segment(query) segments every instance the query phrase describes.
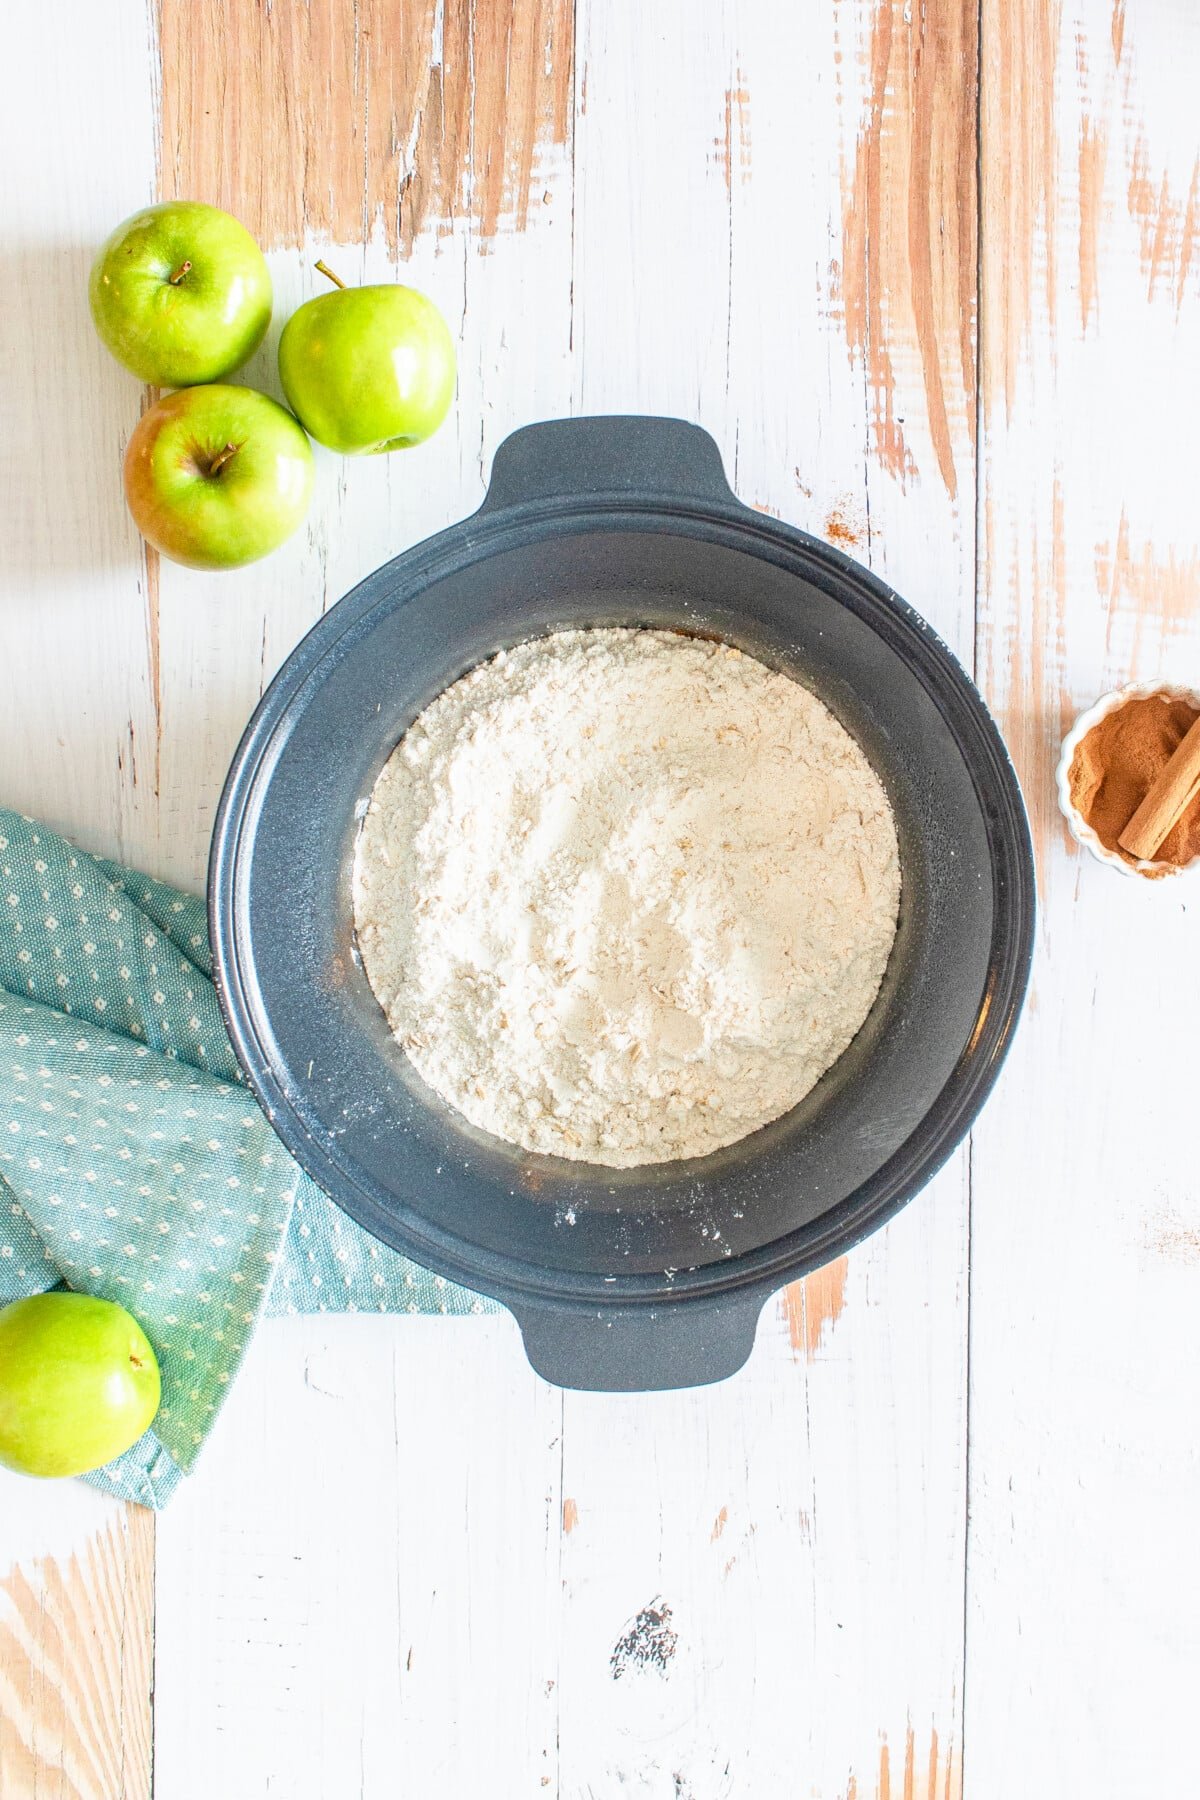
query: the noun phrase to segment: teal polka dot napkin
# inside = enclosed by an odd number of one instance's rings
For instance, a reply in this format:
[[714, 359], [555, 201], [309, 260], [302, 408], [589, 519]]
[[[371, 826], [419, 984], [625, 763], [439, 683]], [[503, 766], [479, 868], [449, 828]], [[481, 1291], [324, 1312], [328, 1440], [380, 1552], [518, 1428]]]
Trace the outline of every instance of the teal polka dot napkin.
[[119, 1301], [138, 1317], [159, 1354], [164, 1400], [152, 1430], [121, 1459], [89, 1478], [107, 1490], [160, 1507], [193, 1464], [262, 1313], [367, 1310], [454, 1314], [494, 1310], [492, 1305], [383, 1247], [348, 1220], [293, 1163], [245, 1087], [223, 1029], [214, 991], [203, 901], [76, 849], [45, 827], [0, 808], [0, 1303], [62, 1284]]

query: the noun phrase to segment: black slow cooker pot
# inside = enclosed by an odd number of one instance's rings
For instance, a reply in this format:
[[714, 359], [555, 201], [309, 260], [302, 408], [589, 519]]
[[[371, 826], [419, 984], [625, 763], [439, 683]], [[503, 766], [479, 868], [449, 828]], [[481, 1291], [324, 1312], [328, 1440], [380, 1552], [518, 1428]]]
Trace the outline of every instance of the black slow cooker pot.
[[[619, 1391], [689, 1385], [727, 1377], [748, 1357], [762, 1303], [778, 1286], [842, 1253], [914, 1196], [964, 1136], [995, 1080], [1024, 998], [1034, 926], [1034, 869], [1022, 796], [1002, 740], [971, 681], [923, 619], [870, 573], [825, 543], [740, 505], [727, 485], [715, 443], [697, 427], [664, 418], [612, 417], [550, 422], [517, 432], [499, 448], [487, 497], [477, 514], [375, 571], [326, 615], [287, 660], [252, 719], [231, 768], [214, 830], [209, 901], [218, 986], [230, 1036], [245, 1073], [289, 1151], [343, 1209], [382, 1241], [513, 1310], [535, 1369], [559, 1385]], [[375, 777], [410, 721], [445, 687], [496, 650], [559, 627], [662, 626], [718, 636], [809, 685], [860, 741], [891, 796], [901, 843], [903, 895], [898, 933], [882, 991], [854, 1043], [798, 1107], [771, 1125], [704, 1159], [620, 1171], [524, 1153], [474, 1128], [427, 1088], [391, 1036], [355, 954], [350, 881], [355, 838]]]

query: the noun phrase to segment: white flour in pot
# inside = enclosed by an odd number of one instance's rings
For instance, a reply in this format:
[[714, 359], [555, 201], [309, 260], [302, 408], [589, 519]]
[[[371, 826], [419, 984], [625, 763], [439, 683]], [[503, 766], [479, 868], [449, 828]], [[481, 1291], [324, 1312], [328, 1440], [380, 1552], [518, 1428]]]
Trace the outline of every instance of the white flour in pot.
[[617, 1167], [698, 1156], [740, 1139], [793, 1107], [852, 1041], [876, 997], [895, 934], [900, 888], [897, 836], [887, 795], [856, 742], [807, 689], [727, 646], [658, 630], [563, 631], [498, 655], [445, 690], [410, 727], [378, 779], [362, 831], [355, 866], [355, 910], [364, 967], [394, 1032], [425, 1081], [479, 1127], [524, 1148]]

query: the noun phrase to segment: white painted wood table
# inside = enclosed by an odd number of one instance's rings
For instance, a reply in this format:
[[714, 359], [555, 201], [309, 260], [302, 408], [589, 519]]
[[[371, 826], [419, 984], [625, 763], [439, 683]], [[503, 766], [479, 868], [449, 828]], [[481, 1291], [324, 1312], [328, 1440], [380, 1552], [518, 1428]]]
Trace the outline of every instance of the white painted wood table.
[[[874, 1800], [1139, 1800], [1200, 1792], [1192, 1732], [1200, 1658], [1200, 1178], [1195, 1136], [1196, 884], [1120, 881], [1069, 844], [1052, 803], [1056, 743], [1075, 709], [1129, 676], [1200, 680], [1195, 421], [1200, 415], [1200, 11], [1177, 0], [451, 0], [66, 0], [5, 11], [4, 222], [0, 799], [177, 882], [199, 884], [223, 769], [263, 685], [303, 630], [365, 571], [476, 505], [498, 440], [520, 422], [578, 411], [645, 410], [694, 417], [716, 435], [742, 498], [848, 547], [920, 607], [974, 669], [1012, 744], [1035, 823], [1042, 905], [1031, 1004], [1002, 1083], [965, 1150], [885, 1232], [767, 1307], [746, 1372], [716, 1390], [629, 1399], [562, 1395], [531, 1375], [511, 1321], [318, 1318], [265, 1326], [194, 1480], [158, 1520], [74, 1485], [0, 1480], [0, 1793], [4, 1800], [391, 1800], [391, 1796]], [[92, 338], [83, 291], [91, 250], [116, 220], [158, 194], [231, 205], [269, 246], [281, 318], [314, 287], [320, 250], [350, 279], [404, 273], [439, 299], [462, 348], [455, 419], [419, 453], [352, 464], [323, 455], [309, 528], [255, 571], [206, 579], [147, 557], [120, 502], [119, 455], [146, 397]], [[273, 337], [247, 377], [274, 388]]]

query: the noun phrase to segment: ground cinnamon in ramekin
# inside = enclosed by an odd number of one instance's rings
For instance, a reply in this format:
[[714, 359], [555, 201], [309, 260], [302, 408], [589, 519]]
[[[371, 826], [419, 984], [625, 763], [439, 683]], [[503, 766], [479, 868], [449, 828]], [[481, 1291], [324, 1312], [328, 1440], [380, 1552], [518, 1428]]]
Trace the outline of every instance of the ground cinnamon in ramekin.
[[[1075, 808], [1105, 846], [1131, 865], [1136, 862], [1117, 841], [1150, 787], [1200, 713], [1191, 702], [1164, 694], [1134, 696], [1112, 710], [1087, 732], [1075, 750], [1069, 773], [1070, 799]], [[1181, 866], [1200, 854], [1200, 799], [1199, 795], [1187, 807], [1156, 854], [1154, 861]]]

